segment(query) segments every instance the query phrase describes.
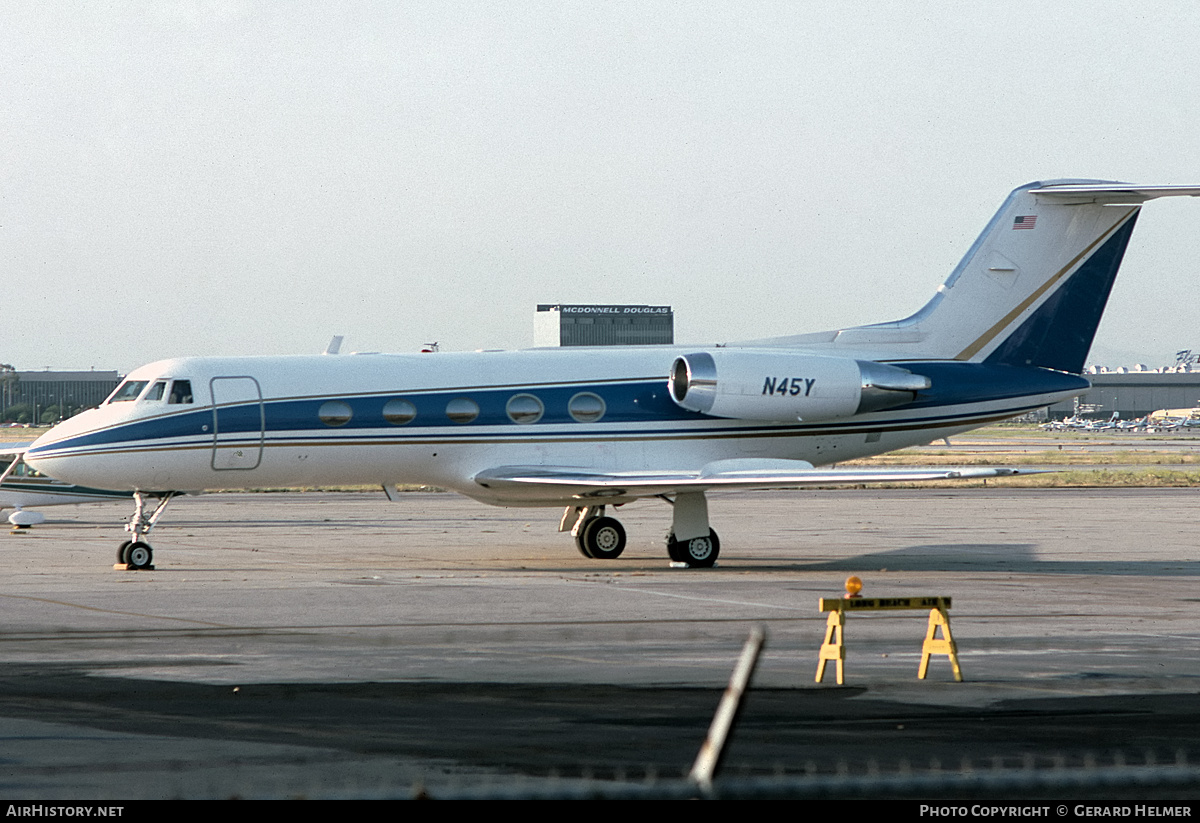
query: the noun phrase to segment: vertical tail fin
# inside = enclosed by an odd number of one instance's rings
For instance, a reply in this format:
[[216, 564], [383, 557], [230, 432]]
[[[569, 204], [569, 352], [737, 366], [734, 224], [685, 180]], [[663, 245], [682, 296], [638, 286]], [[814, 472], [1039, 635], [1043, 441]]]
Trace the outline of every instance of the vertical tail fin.
[[1081, 372], [1141, 207], [1135, 204], [1111, 205], [1102, 197], [1100, 202], [1075, 202], [1054, 196], [1056, 190], [1103, 184], [1073, 181], [1069, 184], [1029, 184], [1013, 191], [971, 249], [925, 308], [899, 325], [909, 325], [923, 333], [922, 348], [935, 356], [968, 361], [1043, 367], [1074, 373]]
[[1013, 191], [931, 301], [917, 313], [901, 321], [844, 329], [829, 333], [757, 342], [761, 345], [799, 345], [838, 349], [880, 359], [931, 358], [1041, 367], [1075, 373], [1081, 372], [1143, 201], [1173, 195], [1199, 196], [1200, 187], [1141, 187], [1103, 181], [1070, 180], [1028, 184]]

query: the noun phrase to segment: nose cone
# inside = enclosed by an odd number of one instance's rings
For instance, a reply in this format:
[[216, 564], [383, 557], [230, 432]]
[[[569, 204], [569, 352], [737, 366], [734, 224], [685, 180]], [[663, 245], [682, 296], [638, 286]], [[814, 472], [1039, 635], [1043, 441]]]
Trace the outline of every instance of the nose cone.
[[97, 410], [89, 410], [60, 423], [36, 439], [25, 454], [24, 459], [29, 466], [46, 475], [68, 483], [99, 488], [113, 488], [102, 484], [104, 477], [103, 461], [88, 454], [89, 445], [94, 445], [98, 426]]
[[98, 409], [90, 409], [57, 424], [48, 431], [39, 436], [30, 447], [30, 453], [44, 453], [51, 448], [69, 439], [98, 428]]

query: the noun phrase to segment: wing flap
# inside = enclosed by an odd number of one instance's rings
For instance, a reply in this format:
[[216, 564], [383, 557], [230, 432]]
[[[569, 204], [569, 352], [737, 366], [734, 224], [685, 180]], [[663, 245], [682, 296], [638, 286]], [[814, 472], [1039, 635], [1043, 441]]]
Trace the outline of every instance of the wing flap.
[[785, 487], [920, 482], [936, 480], [986, 478], [1038, 473], [1042, 470], [1002, 468], [816, 469], [804, 460], [719, 460], [698, 471], [630, 472], [600, 472], [583, 468], [535, 466], [506, 466], [482, 471], [474, 477], [475, 482], [493, 494], [521, 499], [570, 499], [611, 498], [632, 499], [659, 495], [725, 489], [768, 489]]

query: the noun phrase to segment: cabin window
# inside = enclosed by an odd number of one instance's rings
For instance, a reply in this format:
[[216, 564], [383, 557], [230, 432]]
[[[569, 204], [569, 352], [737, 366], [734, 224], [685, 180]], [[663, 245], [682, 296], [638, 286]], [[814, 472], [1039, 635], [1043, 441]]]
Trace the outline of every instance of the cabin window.
[[127, 380], [118, 387], [106, 402], [124, 402], [136, 400], [136, 399], [146, 387], [149, 381], [135, 381]]
[[594, 423], [602, 419], [606, 411], [606, 405], [603, 399], [594, 393], [582, 392], [573, 396], [568, 403], [568, 410], [572, 418], [578, 422], [585, 423]]
[[342, 401], [327, 401], [319, 407], [318, 415], [322, 423], [328, 426], [335, 427], [344, 425], [351, 420], [353, 412], [349, 404]]
[[480, 412], [480, 408], [476, 402], [468, 398], [455, 398], [448, 403], [446, 409], [446, 415], [453, 422], [461, 424], [469, 423], [475, 420], [478, 416]]
[[403, 425], [408, 423], [415, 419], [416, 413], [416, 408], [412, 403], [406, 400], [394, 399], [387, 402], [384, 406], [382, 412], [384, 419], [389, 423], [395, 425]]
[[156, 381], [146, 393], [142, 399], [146, 401], [161, 401], [166, 393], [166, 381]]
[[542, 416], [544, 412], [544, 406], [541, 400], [532, 394], [516, 394], [507, 402], [506, 411], [509, 418], [514, 422], [522, 424], [529, 424], [537, 422]]
[[175, 380], [172, 384], [168, 402], [170, 404], [189, 404], [193, 403], [193, 397], [191, 384], [190, 380]]

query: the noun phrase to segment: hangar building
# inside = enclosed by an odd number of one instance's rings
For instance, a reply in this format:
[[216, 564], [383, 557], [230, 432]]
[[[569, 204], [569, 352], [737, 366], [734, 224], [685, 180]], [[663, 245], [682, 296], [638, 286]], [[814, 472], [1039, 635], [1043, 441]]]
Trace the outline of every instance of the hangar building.
[[12, 406], [25, 406], [30, 414], [30, 419], [40, 419], [41, 410], [54, 409], [63, 417], [72, 415], [80, 410], [96, 406], [108, 397], [119, 383], [120, 375], [115, 371], [92, 371], [6, 371], [0, 374], [0, 420], [4, 417]]
[[538, 304], [535, 320], [534, 347], [585, 346], [615, 346], [673, 344], [673, 312], [671, 306], [568, 304]]
[[[1084, 375], [1092, 381], [1093, 388], [1079, 398], [1079, 405], [1090, 407], [1081, 415], [1094, 418], [1110, 418], [1113, 412], [1119, 412], [1121, 419], [1135, 419], [1160, 409], [1192, 408], [1200, 406], [1200, 371], [1177, 369], [1151, 371], [1101, 371]], [[1050, 419], [1057, 419], [1074, 414], [1075, 404], [1072, 399], [1047, 407]]]

